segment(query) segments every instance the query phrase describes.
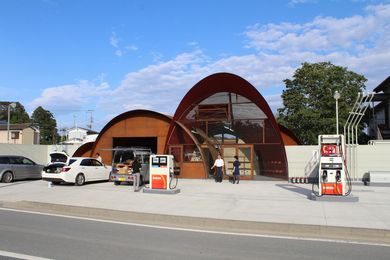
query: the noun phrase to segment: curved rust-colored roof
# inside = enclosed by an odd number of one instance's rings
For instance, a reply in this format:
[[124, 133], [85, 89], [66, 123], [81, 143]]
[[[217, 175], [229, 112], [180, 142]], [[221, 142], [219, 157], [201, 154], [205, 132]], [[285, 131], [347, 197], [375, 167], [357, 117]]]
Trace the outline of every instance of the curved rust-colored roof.
[[[94, 147], [94, 142], [89, 142], [87, 143], [86, 143], [80, 146], [74, 153], [72, 157], [82, 157], [89, 152], [91, 152], [93, 145]], [[91, 156], [90, 154], [89, 156]]]
[[[290, 138], [295, 142], [293, 145], [301, 145], [301, 142], [300, 141], [293, 132], [284, 126], [280, 124], [278, 124], [280, 131], [286, 135]], [[286, 143], [285, 145], [287, 145]]]
[[166, 121], [166, 122], [171, 123], [172, 119], [172, 117], [164, 114], [153, 111], [141, 109], [136, 109], [138, 110], [133, 110], [125, 112], [115, 117], [105, 125], [103, 129], [100, 132], [94, 143], [92, 151], [94, 150], [97, 143], [99, 143], [100, 138], [104, 135], [104, 133], [114, 125], [119, 122], [126, 119], [133, 117], [140, 116], [146, 116]]
[[[199, 103], [206, 98], [214, 94], [221, 92], [230, 92], [238, 94], [254, 102], [267, 116], [275, 130], [278, 131], [278, 135], [283, 145], [283, 140], [281, 136], [279, 127], [271, 110], [266, 101], [253, 85], [244, 79], [236, 75], [229, 73], [222, 72], [220, 73], [213, 74], [201, 80], [192, 88], [189, 91], [184, 97], [180, 103], [173, 117], [173, 121], [175, 122], [181, 119], [181, 117], [185, 115], [188, 109], [191, 109], [191, 105], [195, 103]], [[171, 124], [168, 134], [168, 140], [169, 140], [174, 128], [175, 124]]]
[[[287, 158], [283, 139], [281, 131], [271, 110], [267, 102], [254, 86], [244, 79], [236, 75], [229, 73], [216, 73], [205, 78], [200, 81], [191, 88], [181, 101], [174, 115], [168, 131], [167, 140], [165, 147], [166, 153], [171, 141], [179, 128], [177, 123], [186, 120], [185, 118], [195, 106], [193, 105], [199, 104], [204, 100], [218, 93], [233, 93], [241, 96], [251, 101], [266, 115], [270, 130], [275, 138], [272, 142], [261, 145], [255, 144], [254, 148], [258, 154], [262, 153], [261, 155], [262, 161], [261, 166], [263, 167], [262, 171], [265, 175], [272, 176], [278, 176], [282, 178], [287, 178], [288, 174]], [[208, 168], [205, 165], [205, 173], [207, 177]], [[199, 151], [202, 147], [197, 147]], [[186, 133], [189, 132], [187, 128]]]

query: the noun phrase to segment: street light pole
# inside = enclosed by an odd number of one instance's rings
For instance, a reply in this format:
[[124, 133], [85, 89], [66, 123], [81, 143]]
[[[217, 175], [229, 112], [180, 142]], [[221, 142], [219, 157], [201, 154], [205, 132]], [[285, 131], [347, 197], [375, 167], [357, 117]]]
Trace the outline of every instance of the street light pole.
[[8, 105], [8, 110], [7, 125], [7, 144], [9, 144], [9, 139], [10, 141], [9, 137], [10, 129], [10, 109], [11, 107], [14, 108], [16, 107], [16, 103], [11, 103], [9, 104]]
[[339, 127], [338, 112], [338, 100], [341, 96], [339, 92], [336, 90], [334, 94], [334, 96], [336, 103], [336, 134], [339, 135]]

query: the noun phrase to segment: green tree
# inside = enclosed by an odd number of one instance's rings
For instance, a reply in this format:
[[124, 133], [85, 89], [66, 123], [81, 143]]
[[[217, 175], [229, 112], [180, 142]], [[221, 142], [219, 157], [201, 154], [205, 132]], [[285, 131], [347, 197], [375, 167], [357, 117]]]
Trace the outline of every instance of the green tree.
[[319, 63], [303, 63], [301, 68], [298, 68], [295, 72], [292, 79], [285, 79], [284, 81], [286, 88], [283, 92], [282, 96], [284, 108], [278, 109], [278, 122], [293, 131], [303, 144], [317, 144], [317, 139], [319, 134], [336, 134], [336, 118], [334, 94], [336, 90], [341, 94], [339, 101], [339, 128], [341, 132], [359, 92], [362, 92], [365, 88], [366, 79], [364, 76], [348, 70], [344, 67], [336, 66], [328, 62], [321, 62]]
[[[10, 107], [10, 122], [11, 124], [28, 123], [30, 122], [30, 118], [23, 105], [18, 102], [15, 102], [16, 106], [15, 108]], [[1, 107], [0, 120], [4, 121], [8, 121], [8, 107], [11, 102], [1, 102], [0, 107]]]
[[57, 125], [56, 121], [53, 116], [53, 115], [50, 111], [43, 109], [40, 105], [39, 107], [35, 109], [32, 115], [32, 120], [35, 125], [39, 126], [40, 132], [40, 144], [52, 144], [56, 143], [58, 135], [56, 127], [57, 127]]
[[11, 124], [24, 123], [28, 123], [30, 122], [30, 118], [28, 114], [25, 110], [24, 106], [18, 102], [17, 101], [15, 109], [11, 110], [10, 117], [10, 122]]

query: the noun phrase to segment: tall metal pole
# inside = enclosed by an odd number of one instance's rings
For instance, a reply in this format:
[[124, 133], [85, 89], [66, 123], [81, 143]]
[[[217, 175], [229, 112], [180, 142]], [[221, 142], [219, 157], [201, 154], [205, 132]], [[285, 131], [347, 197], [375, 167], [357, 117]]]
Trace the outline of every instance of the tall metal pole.
[[8, 109], [7, 120], [7, 144], [9, 144], [9, 140], [10, 124], [10, 105], [8, 105]]
[[7, 129], [7, 144], [9, 144], [9, 122], [11, 118], [11, 107], [14, 108], [16, 107], [16, 103], [12, 103], [14, 102], [8, 104], [8, 114]]
[[8, 115], [7, 122], [7, 144], [9, 144], [9, 140], [11, 139], [9, 139], [10, 127], [10, 109], [11, 107], [14, 108], [16, 107], [16, 103], [11, 103], [9, 104], [8, 105], [8, 113], [7, 117]]
[[338, 111], [338, 99], [340, 98], [340, 94], [336, 89], [334, 96], [334, 97], [336, 101], [336, 134], [339, 135], [339, 126]]
[[338, 99], [336, 99], [336, 134], [339, 135], [339, 126], [338, 111]]

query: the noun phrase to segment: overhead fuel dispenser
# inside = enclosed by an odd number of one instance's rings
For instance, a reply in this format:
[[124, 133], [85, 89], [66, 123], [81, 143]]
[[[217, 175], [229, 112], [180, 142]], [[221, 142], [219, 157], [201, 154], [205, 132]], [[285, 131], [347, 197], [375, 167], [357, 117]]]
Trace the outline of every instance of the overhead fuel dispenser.
[[318, 179], [318, 193], [313, 191], [317, 196], [329, 195], [342, 196], [346, 196], [350, 194], [351, 190], [351, 183], [349, 175], [346, 167], [345, 154], [345, 143], [343, 135], [319, 135], [318, 140], [320, 152], [319, 170]]
[[176, 170], [173, 155], [151, 155], [150, 158], [150, 172], [149, 170], [150, 178], [149, 189], [143, 190], [147, 192], [155, 191], [158, 193], [177, 193], [181, 191], [176, 188], [178, 179], [177, 178], [178, 171]]

